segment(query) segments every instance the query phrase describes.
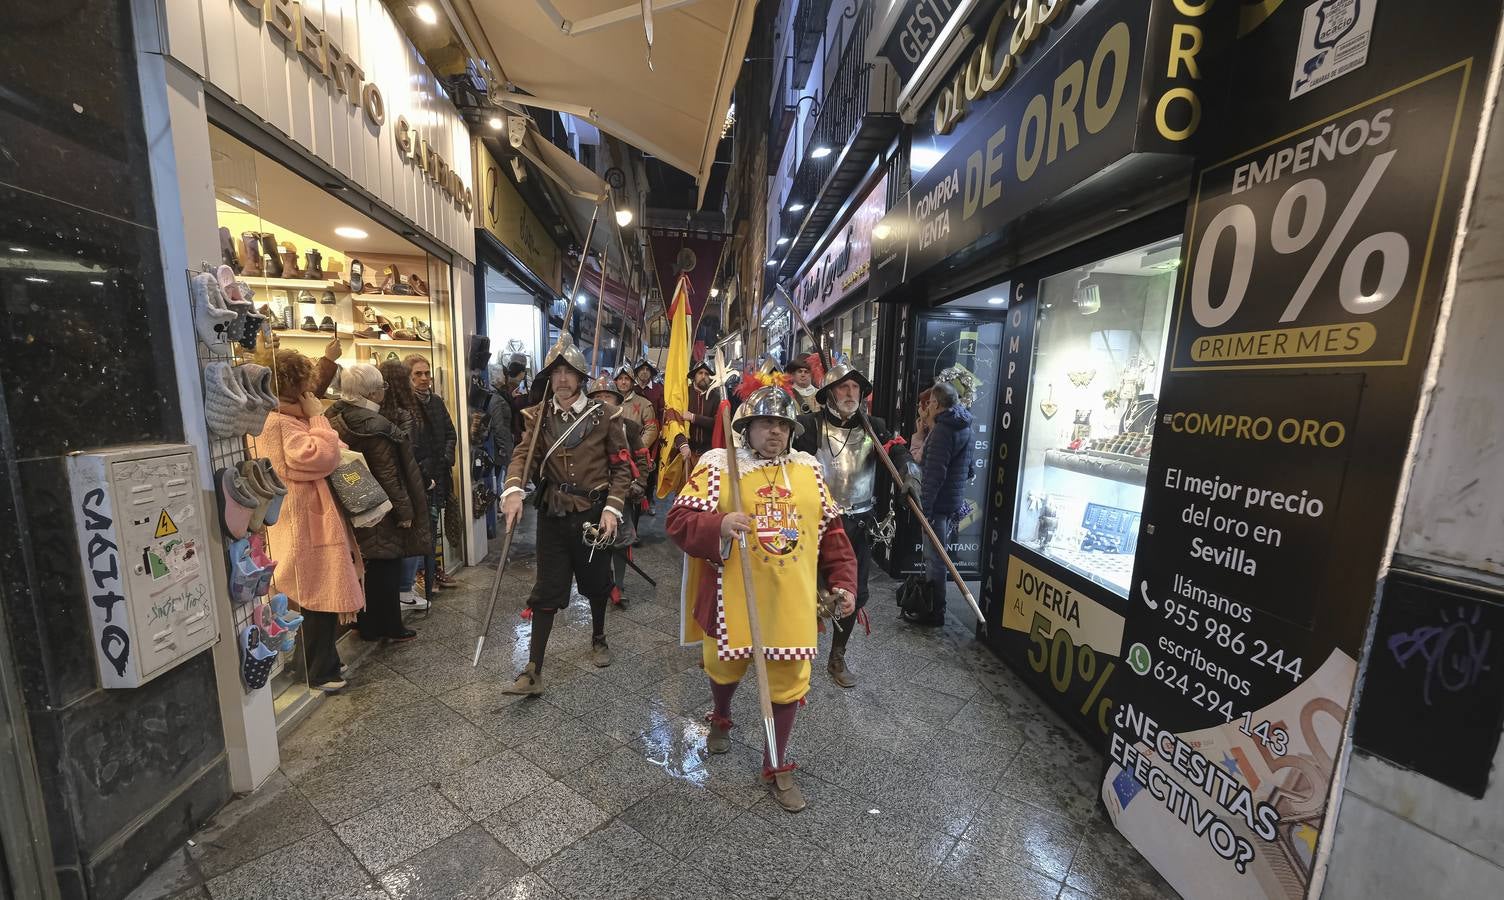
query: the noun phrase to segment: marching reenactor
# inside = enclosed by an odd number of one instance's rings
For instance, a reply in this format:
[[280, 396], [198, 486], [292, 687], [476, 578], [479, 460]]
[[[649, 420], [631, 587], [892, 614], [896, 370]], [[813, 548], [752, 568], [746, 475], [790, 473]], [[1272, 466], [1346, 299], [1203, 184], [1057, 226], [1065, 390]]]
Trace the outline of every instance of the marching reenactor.
[[[686, 469], [692, 471], [700, 457], [713, 447], [716, 421], [722, 398], [722, 389], [711, 387], [713, 373], [709, 364], [701, 360], [690, 369], [688, 375], [692, 383], [688, 402], [687, 419], [689, 426], [688, 436], [680, 436], [676, 452], [686, 457], [687, 462]], [[678, 415], [673, 410], [665, 415]]]
[[611, 549], [613, 580], [610, 602], [625, 609], [628, 604], [622, 589], [626, 569], [640, 519], [647, 482], [647, 471], [641, 464], [643, 449], [641, 441], [642, 427], [636, 420], [626, 415], [622, 404], [623, 396], [615, 380], [603, 374], [591, 386], [586, 396], [604, 403], [621, 422], [624, 427], [630, 454], [627, 459], [632, 466], [632, 480], [626, 496], [626, 515], [624, 531], [631, 533], [625, 536], [620, 535]]
[[[810, 455], [790, 449], [800, 429], [792, 397], [780, 387], [763, 387], [748, 396], [734, 425], [745, 445], [734, 450], [712, 449], [704, 454], [672, 506], [666, 522], [669, 536], [689, 557], [684, 591], [693, 599], [693, 624], [704, 634], [702, 656], [714, 700], [706, 749], [711, 753], [728, 752], [732, 697], [753, 656], [748, 602], [755, 603], [766, 663], [778, 764], [765, 753], [763, 777], [778, 804], [793, 813], [806, 805], [785, 755], [798, 706], [810, 687], [811, 662], [817, 655], [817, 591], [822, 580], [834, 597], [841, 617], [854, 613], [857, 566], [837, 509], [831, 505], [819, 462]], [[728, 465], [729, 452], [737, 453], [740, 496], [750, 512], [737, 512]], [[743, 560], [748, 560], [754, 597], [745, 596]], [[744, 539], [749, 549], [739, 555], [731, 545]]]
[[[530, 480], [537, 484], [537, 577], [527, 604], [532, 613], [529, 662], [507, 693], [541, 695], [544, 654], [556, 613], [569, 604], [572, 580], [592, 607], [592, 662], [600, 668], [611, 664], [613, 657], [604, 634], [605, 613], [612, 587], [609, 552], [594, 552], [614, 541], [622, 519], [632, 475], [632, 455], [622, 423], [604, 403], [590, 400], [582, 392], [588, 373], [585, 360], [566, 332], [550, 350], [538, 377], [551, 388], [551, 396], [524, 411], [525, 433], [518, 440], [502, 496], [502, 510], [508, 530], [521, 518], [524, 487]], [[530, 472], [526, 470], [534, 430], [539, 428]]]
[[[879, 521], [876, 509], [878, 448], [862, 421], [861, 408], [873, 388], [864, 374], [844, 361], [833, 364], [822, 387], [817, 391], [818, 412], [800, 417], [801, 434], [795, 439], [795, 448], [819, 459], [832, 502], [841, 514], [847, 534], [856, 554], [858, 568], [856, 602], [853, 611], [839, 620], [834, 627], [828, 670], [833, 681], [843, 688], [855, 687], [856, 681], [845, 663], [845, 649], [868, 598], [868, 579], [874, 530]], [[881, 418], [869, 417], [878, 442], [887, 450], [899, 471], [907, 474], [906, 483], [894, 486], [897, 491], [912, 491], [917, 497], [920, 485], [918, 468], [912, 461], [904, 439], [891, 433]]]
[[783, 371], [789, 376], [801, 416], [816, 412], [820, 406], [817, 397], [819, 388], [814, 384], [811, 364], [807, 356], [795, 356]]

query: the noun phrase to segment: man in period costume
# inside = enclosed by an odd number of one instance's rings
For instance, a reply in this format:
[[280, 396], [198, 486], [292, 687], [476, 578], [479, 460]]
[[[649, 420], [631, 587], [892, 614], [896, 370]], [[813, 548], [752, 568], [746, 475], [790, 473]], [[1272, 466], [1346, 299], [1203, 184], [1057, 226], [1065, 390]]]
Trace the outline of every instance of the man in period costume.
[[[664, 390], [662, 384], [657, 382], [658, 370], [647, 358], [642, 358], [633, 369], [635, 379], [634, 392], [651, 403], [654, 413], [653, 418], [656, 423], [662, 423], [664, 400]], [[646, 511], [648, 515], [656, 515], [656, 496], [657, 474], [656, 470], [649, 474], [648, 506]], [[644, 440], [644, 444], [656, 458], [657, 450], [655, 429], [653, 441]]]
[[[583, 356], [565, 333], [548, 353], [538, 379], [548, 381], [552, 396], [524, 411], [524, 433], [519, 437], [502, 496], [502, 511], [509, 529], [521, 518], [524, 487], [530, 480], [537, 484], [537, 578], [527, 603], [532, 612], [529, 662], [507, 693], [542, 694], [542, 674], [545, 649], [557, 611], [569, 605], [571, 579], [590, 603], [592, 614], [592, 661], [599, 667], [609, 666], [613, 658], [604, 635], [605, 610], [611, 593], [610, 553], [592, 551], [587, 535], [604, 545], [614, 540], [621, 521], [632, 476], [631, 452], [623, 425], [605, 405], [582, 394], [588, 370]], [[535, 428], [539, 429], [530, 472], [523, 470]]]
[[[681, 436], [676, 452], [686, 457], [687, 462], [686, 469], [692, 471], [700, 457], [713, 447], [716, 423], [722, 397], [722, 389], [711, 386], [713, 373], [710, 366], [703, 360], [696, 363], [687, 373], [693, 385], [690, 393], [687, 419], [690, 429], [687, 436]], [[671, 411], [665, 415], [678, 415]]]
[[[704, 454], [675, 501], [667, 520], [668, 535], [686, 554], [685, 601], [693, 601], [693, 615], [684, 622], [686, 640], [703, 640], [702, 661], [710, 679], [714, 705], [706, 748], [712, 753], [728, 752], [732, 695], [748, 667], [753, 653], [742, 560], [748, 559], [765, 656], [779, 766], [765, 755], [763, 776], [778, 803], [792, 813], [805, 806], [785, 754], [798, 705], [808, 692], [812, 660], [817, 654], [817, 589], [822, 580], [829, 588], [843, 617], [854, 610], [857, 567], [837, 510], [830, 504], [820, 467], [813, 457], [789, 448], [799, 430], [792, 398], [780, 387], [765, 387], [749, 395], [734, 426], [747, 445], [733, 450], [713, 449]], [[727, 452], [737, 452], [742, 503], [749, 512], [737, 512], [727, 462]], [[739, 553], [733, 543], [745, 539], [749, 552]]]
[[660, 410], [650, 399], [639, 392], [630, 372], [624, 365], [616, 373], [615, 386], [621, 397], [620, 407], [622, 418], [637, 423], [640, 433], [640, 448], [633, 457], [638, 465], [650, 479], [654, 468], [660, 433]]
[[810, 414], [818, 411], [819, 403], [817, 397], [818, 389], [813, 380], [813, 371], [808, 357], [796, 355], [783, 371], [788, 375], [801, 414]]
[[[879, 521], [876, 506], [877, 480], [879, 467], [878, 448], [863, 425], [859, 409], [873, 389], [864, 374], [843, 361], [834, 363], [817, 395], [819, 411], [799, 418], [802, 434], [795, 439], [795, 448], [818, 458], [832, 501], [841, 514], [858, 562], [856, 609], [834, 625], [828, 670], [832, 679], [842, 687], [851, 688], [857, 683], [845, 663], [845, 649], [868, 598], [868, 580], [874, 529]], [[879, 442], [886, 448], [899, 471], [907, 474], [906, 484], [895, 485], [895, 490], [919, 492], [919, 471], [910, 456], [903, 438], [892, 434], [881, 418], [869, 418]]]
[[642, 427], [638, 422], [624, 414], [622, 393], [615, 380], [603, 374], [591, 385], [587, 395], [589, 399], [604, 403], [624, 427], [630, 454], [627, 458], [632, 466], [632, 480], [627, 492], [625, 513], [628, 536], [619, 535], [616, 544], [611, 548], [613, 580], [611, 602], [626, 609], [627, 601], [622, 588], [625, 572], [640, 519], [647, 481], [647, 470], [641, 464], [643, 449], [641, 441]]

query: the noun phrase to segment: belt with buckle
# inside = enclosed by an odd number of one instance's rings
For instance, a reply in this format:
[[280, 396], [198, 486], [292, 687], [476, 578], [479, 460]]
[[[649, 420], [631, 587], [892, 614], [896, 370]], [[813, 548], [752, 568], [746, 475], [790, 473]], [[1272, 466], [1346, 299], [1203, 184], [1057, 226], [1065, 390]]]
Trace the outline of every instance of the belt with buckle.
[[606, 486], [602, 485], [589, 489], [569, 483], [561, 483], [556, 486], [557, 491], [570, 495], [585, 498], [593, 501], [597, 501], [605, 497]]

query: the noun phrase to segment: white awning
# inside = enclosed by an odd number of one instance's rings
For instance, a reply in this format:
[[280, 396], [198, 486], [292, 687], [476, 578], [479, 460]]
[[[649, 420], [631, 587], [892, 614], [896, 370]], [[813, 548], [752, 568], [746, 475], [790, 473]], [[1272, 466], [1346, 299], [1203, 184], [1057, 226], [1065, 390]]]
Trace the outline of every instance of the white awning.
[[572, 113], [696, 178], [702, 200], [752, 26], [755, 0], [653, 0], [652, 70], [649, 66], [641, 0], [471, 0], [470, 6], [508, 81], [534, 97], [536, 106]]

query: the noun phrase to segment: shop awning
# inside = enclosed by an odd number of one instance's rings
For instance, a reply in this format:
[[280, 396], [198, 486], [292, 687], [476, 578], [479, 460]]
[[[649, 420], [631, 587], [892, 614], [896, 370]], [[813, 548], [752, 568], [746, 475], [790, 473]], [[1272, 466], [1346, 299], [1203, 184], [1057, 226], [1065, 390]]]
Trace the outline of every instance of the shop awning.
[[652, 66], [650, 70], [641, 0], [469, 0], [473, 12], [508, 81], [531, 96], [535, 105], [576, 115], [696, 178], [702, 199], [752, 26], [755, 0], [652, 0]]

